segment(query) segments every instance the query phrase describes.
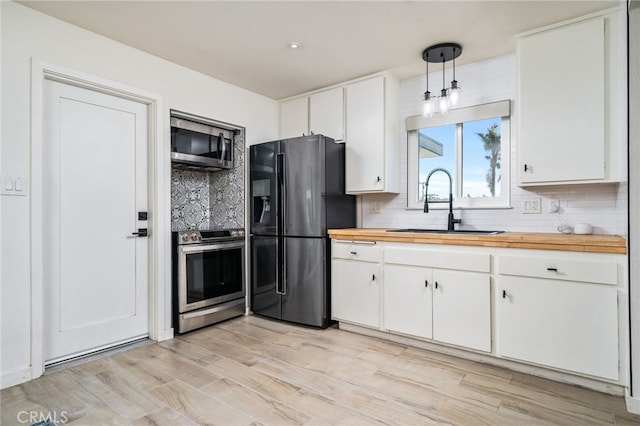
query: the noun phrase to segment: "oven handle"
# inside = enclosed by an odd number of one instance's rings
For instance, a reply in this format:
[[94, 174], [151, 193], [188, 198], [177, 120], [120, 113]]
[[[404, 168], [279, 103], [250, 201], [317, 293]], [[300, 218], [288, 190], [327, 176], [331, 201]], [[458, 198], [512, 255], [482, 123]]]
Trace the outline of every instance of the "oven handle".
[[236, 248], [240, 248], [245, 246], [245, 241], [233, 241], [231, 242], [223, 242], [212, 244], [199, 244], [187, 245], [179, 246], [179, 252], [181, 253], [188, 254], [199, 253], [208, 251], [221, 250]]

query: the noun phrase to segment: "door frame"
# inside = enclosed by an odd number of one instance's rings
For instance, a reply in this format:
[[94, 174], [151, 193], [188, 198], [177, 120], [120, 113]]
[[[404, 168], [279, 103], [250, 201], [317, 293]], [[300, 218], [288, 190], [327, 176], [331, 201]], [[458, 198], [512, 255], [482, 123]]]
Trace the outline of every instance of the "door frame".
[[43, 153], [44, 81], [51, 80], [146, 104], [148, 113], [148, 186], [150, 219], [149, 224], [148, 290], [149, 310], [149, 339], [157, 341], [173, 338], [173, 330], [171, 326], [171, 290], [170, 217], [170, 165], [165, 127], [164, 100], [159, 94], [32, 58], [31, 63], [31, 96], [30, 211], [30, 216], [31, 332], [31, 380], [44, 374], [44, 261], [44, 231], [43, 227], [44, 209], [43, 173], [44, 163]]

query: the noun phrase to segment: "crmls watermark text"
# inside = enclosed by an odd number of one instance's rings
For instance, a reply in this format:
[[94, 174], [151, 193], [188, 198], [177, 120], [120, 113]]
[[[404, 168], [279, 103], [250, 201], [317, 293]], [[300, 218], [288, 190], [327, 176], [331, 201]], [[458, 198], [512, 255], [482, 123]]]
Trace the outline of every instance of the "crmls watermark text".
[[19, 423], [24, 424], [31, 424], [48, 421], [55, 424], [65, 424], [68, 420], [67, 411], [63, 411], [59, 412], [53, 411], [46, 412], [38, 411], [20, 411], [17, 415], [17, 419]]

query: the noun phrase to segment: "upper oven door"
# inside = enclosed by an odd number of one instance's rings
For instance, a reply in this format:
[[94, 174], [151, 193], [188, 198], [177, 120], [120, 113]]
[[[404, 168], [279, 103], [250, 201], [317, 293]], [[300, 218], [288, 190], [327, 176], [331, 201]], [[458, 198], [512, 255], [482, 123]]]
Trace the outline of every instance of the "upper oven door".
[[244, 271], [244, 255], [245, 245], [244, 241], [232, 241], [214, 244], [178, 246], [178, 304], [179, 312], [182, 313], [236, 299], [244, 297], [246, 293]]
[[233, 168], [233, 159], [234, 131], [223, 129], [200, 123], [176, 117], [171, 117], [171, 157], [173, 163], [194, 167], [201, 167], [215, 169], [224, 169]]

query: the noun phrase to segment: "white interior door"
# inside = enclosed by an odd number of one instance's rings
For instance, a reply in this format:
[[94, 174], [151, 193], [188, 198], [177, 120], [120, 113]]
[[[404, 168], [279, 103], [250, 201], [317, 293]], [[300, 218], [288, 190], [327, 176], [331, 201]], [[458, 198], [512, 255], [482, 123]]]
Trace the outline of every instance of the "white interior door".
[[140, 228], [147, 228], [147, 221], [138, 221], [138, 211], [147, 211], [148, 196], [147, 179], [147, 105], [138, 102], [50, 80], [44, 80], [44, 224], [44, 357], [47, 364], [146, 336], [148, 332], [148, 238], [131, 235]]

